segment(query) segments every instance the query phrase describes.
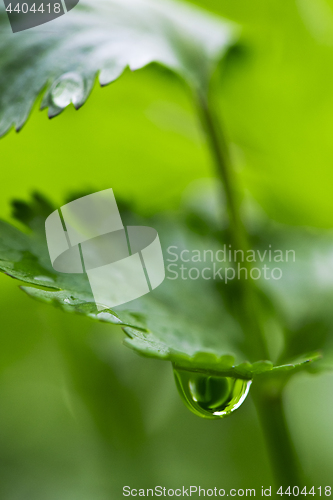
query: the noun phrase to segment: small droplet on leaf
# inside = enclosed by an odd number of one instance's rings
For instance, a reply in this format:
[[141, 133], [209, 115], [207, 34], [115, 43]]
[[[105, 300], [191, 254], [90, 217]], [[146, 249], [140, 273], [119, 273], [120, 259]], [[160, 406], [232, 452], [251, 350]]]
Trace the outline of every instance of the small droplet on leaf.
[[60, 108], [64, 108], [72, 102], [76, 107], [80, 104], [84, 97], [84, 82], [82, 77], [78, 73], [70, 72], [63, 75], [54, 82], [51, 89], [51, 95], [52, 101], [54, 105]]
[[239, 378], [211, 376], [201, 374], [174, 367], [174, 373], [177, 387], [182, 399], [187, 407], [195, 414], [203, 418], [212, 419], [217, 419], [222, 418], [228, 415], [238, 408], [244, 401], [250, 389], [251, 380], [244, 380]]
[[34, 280], [43, 281], [47, 282], [54, 283], [54, 279], [50, 278], [52, 277], [42, 276], [38, 276], [34, 277]]

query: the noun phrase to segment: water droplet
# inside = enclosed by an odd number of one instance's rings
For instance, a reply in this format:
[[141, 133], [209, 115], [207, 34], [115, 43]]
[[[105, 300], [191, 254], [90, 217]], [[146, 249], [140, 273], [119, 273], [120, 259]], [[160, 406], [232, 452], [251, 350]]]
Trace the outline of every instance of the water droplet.
[[109, 311], [110, 309], [110, 307], [104, 304], [97, 302], [95, 302], [95, 304], [98, 310], [102, 312], [105, 310]]
[[47, 282], [54, 283], [54, 279], [51, 278], [46, 276], [37, 276], [33, 278], [35, 279], [33, 280], [43, 281]]
[[103, 311], [99, 313], [98, 312], [97, 316], [99, 320], [104, 321], [104, 320], [109, 322], [109, 321], [115, 324], [123, 324], [123, 323], [119, 318], [107, 311]]
[[54, 82], [51, 89], [51, 97], [54, 105], [61, 108], [65, 108], [67, 106], [72, 103], [76, 106], [80, 104], [84, 97], [84, 82], [82, 77], [78, 73], [70, 72], [63, 75]]
[[182, 399], [187, 407], [195, 414], [203, 418], [212, 419], [217, 419], [225, 417], [238, 408], [244, 401], [250, 389], [251, 380], [245, 380], [237, 378], [225, 377], [209, 376], [173, 367], [177, 387]]

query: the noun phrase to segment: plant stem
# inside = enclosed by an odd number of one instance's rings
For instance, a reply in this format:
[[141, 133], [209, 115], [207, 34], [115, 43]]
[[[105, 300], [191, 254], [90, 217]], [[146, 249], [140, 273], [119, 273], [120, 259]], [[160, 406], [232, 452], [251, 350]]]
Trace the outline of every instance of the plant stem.
[[231, 161], [228, 147], [219, 121], [208, 101], [204, 96], [199, 95], [198, 104], [199, 113], [202, 124], [206, 132], [211, 152], [216, 164], [217, 172], [223, 184], [227, 202], [227, 206], [230, 222], [233, 243], [236, 249], [247, 249], [247, 236], [239, 212], [239, 205], [234, 187], [235, 185], [234, 174], [231, 165]]
[[[268, 447], [269, 447], [272, 464], [278, 486], [293, 486], [302, 484], [299, 480], [299, 463], [290, 436], [283, 409], [282, 394], [284, 379], [273, 377], [263, 377], [264, 381], [258, 379], [253, 385], [252, 391], [259, 418], [261, 422]], [[248, 247], [248, 237], [240, 215], [239, 207], [238, 194], [235, 188], [236, 184], [227, 145], [222, 130], [220, 123], [209, 100], [203, 94], [198, 95], [198, 109], [200, 118], [206, 134], [212, 156], [218, 173], [224, 187], [230, 223], [231, 240], [236, 249], [244, 250], [244, 256]], [[245, 278], [239, 281], [239, 288], [236, 300], [240, 306], [235, 312], [242, 325], [247, 342], [248, 351], [253, 357], [265, 359], [269, 359], [263, 323], [262, 305], [259, 299], [257, 290], [250, 276], [246, 276], [250, 279]], [[252, 265], [245, 260], [244, 265], [248, 265], [248, 275]]]
[[[231, 161], [228, 149], [220, 123], [209, 102], [204, 96], [199, 95], [198, 104], [199, 115], [204, 129], [206, 133], [211, 153], [216, 165], [217, 172], [223, 184], [226, 197], [228, 214], [230, 221], [230, 229], [231, 239], [234, 249], [243, 251], [243, 256], [248, 248], [248, 241], [247, 234], [240, 215], [238, 195], [234, 187], [236, 183], [231, 165]], [[246, 269], [247, 275], [238, 281], [240, 285], [237, 297], [237, 305], [241, 302], [242, 308], [236, 307], [237, 311], [237, 316], [243, 327], [243, 330], [246, 336], [248, 350], [256, 360], [260, 359], [269, 359], [264, 330], [260, 305], [258, 300], [258, 296], [253, 281], [249, 276], [251, 272], [251, 264], [246, 259], [241, 263]]]
[[290, 434], [286, 420], [283, 407], [282, 392], [283, 387], [279, 381], [275, 379], [271, 380], [268, 379], [253, 385], [252, 391], [252, 395], [265, 437], [276, 482], [277, 489], [281, 486], [284, 488], [296, 486], [300, 487], [305, 485], [302, 478], [300, 465]]

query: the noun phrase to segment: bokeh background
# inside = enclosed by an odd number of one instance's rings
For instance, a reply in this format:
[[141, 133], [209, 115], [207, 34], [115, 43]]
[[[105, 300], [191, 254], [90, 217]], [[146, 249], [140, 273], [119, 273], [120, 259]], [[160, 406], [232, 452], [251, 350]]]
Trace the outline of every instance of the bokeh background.
[[[204, 421], [193, 415], [185, 408], [176, 391], [170, 364], [140, 357], [122, 346], [123, 335], [119, 329], [60, 311], [33, 301], [18, 289], [18, 283], [0, 274], [0, 498], [6, 500], [101, 500], [122, 498], [122, 487], [146, 488], [158, 485], [174, 488], [195, 484], [203, 487], [242, 488], [269, 486], [273, 479], [260, 427], [250, 397], [232, 417], [221, 421]], [[194, 4], [240, 23], [242, 30], [240, 43], [214, 75], [218, 99], [240, 183], [272, 219], [286, 224], [331, 228], [333, 217], [333, 3], [325, 0], [303, 0], [284, 2], [277, 0], [197, 0]], [[133, 73], [127, 71], [117, 82], [103, 89], [96, 86], [84, 107], [77, 112], [71, 107], [51, 122], [36, 106], [28, 123], [18, 135], [13, 131], [0, 141], [1, 172], [0, 211], [2, 218], [10, 219], [9, 201], [15, 198], [27, 199], [32, 190], [44, 192], [59, 206], [67, 193], [112, 187], [117, 198], [130, 202], [139, 214], [151, 214], [179, 208], [186, 190], [194, 182], [215, 175], [190, 97], [183, 83], [171, 73], [155, 65]], [[298, 374], [290, 383], [285, 394], [287, 419], [309, 483], [325, 486], [330, 484], [333, 459], [333, 373], [322, 375]]]

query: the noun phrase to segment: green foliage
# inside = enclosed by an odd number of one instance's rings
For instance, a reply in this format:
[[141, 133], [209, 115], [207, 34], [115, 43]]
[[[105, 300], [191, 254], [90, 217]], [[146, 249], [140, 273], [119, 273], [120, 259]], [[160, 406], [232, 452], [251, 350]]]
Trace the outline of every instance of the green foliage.
[[[79, 301], [90, 294], [83, 280], [74, 284], [74, 276], [59, 290], [60, 282], [49, 263], [28, 205], [16, 209], [34, 229], [21, 233], [13, 226], [2, 223], [1, 255], [3, 271], [23, 281], [27, 293], [51, 302], [63, 311], [83, 312], [79, 315], [63, 315], [57, 309], [30, 301], [16, 290], [14, 281], [1, 277], [0, 423], [1, 463], [1, 497], [46, 498], [52, 495], [63, 499], [100, 497], [117, 498], [124, 483], [156, 485], [168, 470], [168, 485], [201, 482], [209, 487], [219, 478], [226, 487], [272, 484], [266, 453], [251, 404], [246, 406], [216, 431], [216, 427], [194, 418], [177, 402], [168, 364], [142, 359], [117, 346], [116, 315], [106, 310], [106, 323], [86, 321], [85, 316], [97, 317], [93, 304]], [[269, 377], [283, 362], [286, 375], [302, 370], [286, 388], [285, 399], [288, 421], [309, 482], [324, 484], [331, 474], [332, 452], [331, 373], [310, 377], [303, 368], [318, 371], [332, 368], [332, 319], [331, 234], [294, 225], [332, 227], [332, 199], [332, 94], [330, 74], [333, 66], [328, 3], [300, 0], [296, 3], [256, 1], [198, 0], [192, 1], [242, 25], [244, 45], [229, 53], [216, 89], [227, 127], [238, 179], [272, 218], [294, 226], [279, 226], [266, 219], [250, 227], [254, 248], [267, 248], [267, 244], [296, 249], [296, 264], [286, 267], [281, 283], [258, 283], [265, 310], [266, 331], [275, 367], [266, 372]], [[5, 214], [7, 201], [16, 196], [24, 197], [35, 187], [56, 199], [56, 206], [61, 206], [64, 191], [93, 185], [94, 192], [112, 186], [118, 197], [134, 200], [139, 214], [178, 207], [185, 187], [194, 179], [210, 176], [202, 137], [195, 131], [196, 124], [182, 87], [170, 73], [153, 67], [132, 74], [127, 70], [119, 83], [108, 90], [96, 90], [78, 116], [70, 106], [60, 118], [45, 126], [45, 113], [34, 112], [29, 125], [18, 139], [13, 132], [1, 143], [2, 181], [0, 188], [1, 213]], [[246, 378], [256, 363], [246, 364], [242, 374], [242, 361], [247, 358], [233, 306], [238, 292], [223, 294], [223, 287], [203, 287], [192, 284], [191, 290], [183, 287], [178, 295], [159, 289], [142, 311], [122, 311], [119, 315], [130, 336], [124, 341], [152, 356], [149, 340], [161, 346], [161, 355], [172, 358], [173, 335], [162, 343], [157, 321], [150, 314], [156, 310], [168, 325], [175, 319], [200, 330], [214, 331], [215, 343], [204, 346], [205, 353], [181, 356], [181, 361], [212, 364], [227, 353], [235, 353], [238, 372]], [[28, 60], [8, 45], [9, 31], [4, 26], [0, 35], [0, 100], [5, 113], [2, 132], [13, 124], [19, 129], [41, 87], [30, 89], [35, 77], [28, 70]], [[172, 218], [175, 232], [188, 235], [190, 228], [202, 229], [201, 236], [222, 231], [192, 212], [180, 224]], [[301, 353], [322, 350], [324, 360], [309, 364]], [[29, 99], [19, 111], [15, 87], [25, 90]], [[91, 75], [86, 74], [83, 70], [85, 92], [89, 91]], [[41, 209], [40, 234], [49, 208]], [[18, 78], [7, 82], [6, 69]], [[197, 195], [195, 205], [208, 204]], [[304, 364], [294, 370], [292, 359]], [[29, 33], [18, 35], [27, 44]], [[259, 369], [272, 368], [268, 360]], [[50, 115], [61, 111], [51, 106]], [[9, 65], [11, 55], [15, 55], [15, 64]], [[167, 300], [168, 308], [158, 309]], [[61, 74], [50, 75], [53, 82]]]
[[[314, 340], [311, 344], [298, 344], [298, 349], [288, 349], [298, 331], [286, 338], [285, 353], [281, 358], [282, 364], [275, 364], [267, 360], [257, 360], [253, 363], [246, 361], [248, 354], [243, 344], [237, 308], [234, 312], [231, 304], [238, 301], [238, 290], [222, 282], [199, 280], [195, 281], [178, 279], [174, 281], [167, 278], [161, 287], [137, 301], [129, 310], [125, 305], [116, 312], [108, 309], [97, 311], [86, 275], [59, 273], [53, 270], [49, 259], [44, 228], [45, 217], [53, 211], [52, 205], [37, 193], [30, 204], [16, 201], [13, 205], [15, 218], [29, 228], [30, 232], [23, 232], [6, 222], [1, 221], [0, 254], [0, 270], [10, 276], [30, 285], [21, 287], [29, 296], [58, 307], [67, 312], [75, 312], [93, 319], [123, 327], [127, 335], [124, 344], [145, 356], [171, 361], [178, 366], [210, 374], [232, 376], [249, 379], [272, 370], [286, 372], [308, 367], [309, 362], [318, 359], [318, 354], [303, 354], [323, 346]], [[164, 248], [175, 246], [198, 249], [217, 248], [223, 244], [213, 222], [209, 230], [205, 229], [209, 215], [195, 213], [190, 207], [177, 217], [169, 215], [156, 217], [152, 220], [143, 221], [122, 206], [127, 222], [151, 225], [158, 229]], [[287, 314], [293, 297], [292, 292], [274, 287], [266, 291], [284, 311], [284, 322], [296, 325], [306, 320], [303, 308], [292, 307], [293, 317], [289, 319]], [[264, 223], [255, 236], [262, 246], [267, 238]], [[281, 249], [283, 237], [278, 230], [270, 234], [270, 241], [280, 242]], [[196, 223], [196, 233], [193, 229], [193, 220], [199, 216], [202, 222], [199, 233], [200, 224]], [[272, 336], [269, 321], [267, 335]], [[282, 297], [288, 307], [283, 307]], [[166, 251], [165, 259], [170, 257]], [[284, 296], [290, 292], [289, 298]], [[314, 318], [317, 311], [313, 310]], [[270, 314], [268, 320], [273, 320]], [[294, 360], [290, 361], [292, 353]]]
[[[0, 62], [4, 69], [2, 85], [2, 128], [5, 133], [14, 122], [18, 130], [24, 123], [33, 103], [41, 89], [48, 86], [41, 105], [49, 108], [49, 117], [57, 115], [71, 102], [78, 108], [86, 101], [98, 71], [100, 83], [104, 85], [113, 81], [129, 66], [133, 71], [153, 62], [158, 62], [181, 75], [196, 91], [207, 93], [210, 79], [214, 68], [233, 38], [231, 25], [208, 16], [204, 17], [189, 7], [166, 3], [158, 6], [147, 0], [140, 1], [138, 17], [138, 4], [113, 1], [103, 2], [97, 9], [88, 0], [69, 16], [61, 18], [61, 30], [42, 34], [37, 30], [27, 31], [14, 38], [5, 34], [2, 38], [3, 47], [10, 56], [10, 65], [4, 56]], [[206, 297], [199, 312], [194, 314], [195, 303], [181, 291], [181, 307], [177, 306], [179, 298], [166, 287], [164, 292], [142, 300], [140, 311], [122, 311], [118, 314], [107, 310], [98, 313], [95, 309], [86, 277], [55, 275], [49, 265], [41, 222], [51, 207], [42, 197], [36, 195], [32, 207], [20, 202], [15, 203], [16, 217], [33, 230], [33, 236], [26, 236], [3, 222], [3, 271], [19, 280], [36, 286], [23, 289], [31, 296], [106, 322], [123, 325], [129, 338], [125, 342], [132, 348], [146, 355], [170, 360], [178, 365], [228, 375], [236, 375], [248, 378], [273, 370], [273, 363], [266, 360], [250, 363], [239, 359], [242, 347], [238, 338], [239, 326], [233, 307], [238, 288], [231, 290], [231, 299], [226, 292], [207, 289], [204, 284], [199, 296]], [[301, 367], [317, 357], [295, 352], [302, 360], [274, 367], [275, 371]], [[298, 326], [294, 335], [286, 336], [283, 360], [290, 358]], [[224, 323], [224, 334], [216, 341], [215, 324]], [[281, 302], [279, 287], [272, 290], [262, 290]], [[297, 316], [297, 325], [306, 312], [298, 314], [299, 307], [291, 307], [292, 314]], [[282, 305], [284, 320], [288, 319], [288, 308]], [[290, 306], [293, 298], [289, 291], [285, 302]], [[309, 346], [316, 348], [321, 344], [310, 341]], [[262, 227], [257, 236], [261, 241], [263, 232]], [[24, 97], [18, 103], [17, 92]], [[268, 316], [276, 314], [273, 306]], [[177, 229], [183, 235], [184, 226]], [[221, 294], [224, 300], [224, 309], [221, 305]], [[3, 11], [2, 23], [7, 19]], [[240, 364], [235, 362], [235, 356], [240, 360]], [[289, 331], [296, 330], [293, 324]], [[214, 318], [213, 323], [207, 318]]]
[[173, 2], [157, 3], [151, 0], [142, 0], [138, 2], [119, 0], [102, 0], [97, 3], [92, 0], [83, 0], [71, 13], [57, 20], [58, 30], [28, 30], [12, 35], [4, 7], [0, 12], [0, 27], [2, 31], [0, 41], [1, 56], [0, 61], [0, 136], [14, 126], [18, 130], [23, 126], [38, 95], [46, 87], [41, 107], [49, 107], [49, 117], [57, 116], [71, 101], [78, 109], [86, 101], [98, 73], [101, 85], [105, 85], [117, 79], [127, 66], [132, 70], [139, 69], [152, 62], [157, 62], [171, 69], [183, 77], [196, 90], [206, 91], [212, 71], [221, 56], [234, 38], [234, 30], [231, 24], [208, 15], [193, 8], [182, 6]]

